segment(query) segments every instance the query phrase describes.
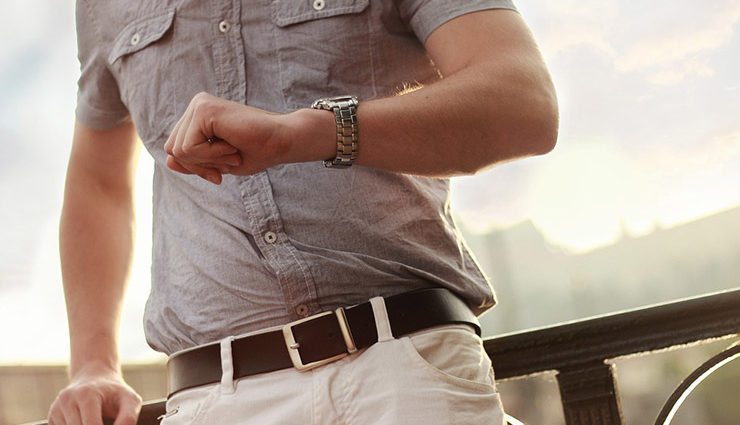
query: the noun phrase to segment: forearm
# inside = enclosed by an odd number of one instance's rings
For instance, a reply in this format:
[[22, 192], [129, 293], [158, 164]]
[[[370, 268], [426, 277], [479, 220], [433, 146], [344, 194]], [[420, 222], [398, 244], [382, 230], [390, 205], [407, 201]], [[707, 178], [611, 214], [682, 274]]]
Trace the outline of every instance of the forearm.
[[74, 375], [84, 365], [96, 365], [114, 369], [118, 369], [117, 342], [116, 336], [124, 289], [131, 258], [133, 234], [133, 213], [131, 200], [107, 196], [99, 188], [87, 181], [79, 181], [76, 185], [74, 176], [69, 177], [61, 223], [60, 242], [62, 269], [69, 324], [71, 352], [70, 374]]
[[70, 334], [71, 357], [70, 372], [73, 377], [83, 366], [117, 370], [119, 366], [117, 350], [117, 331], [122, 299], [132, 256], [134, 222], [133, 203], [133, 180], [138, 156], [134, 129], [131, 124], [107, 131], [96, 131], [77, 123], [68, 169], [60, 227], [60, 255]]
[[[505, 66], [514, 60], [468, 67], [440, 81], [405, 95], [363, 102], [358, 107], [359, 137], [359, 150], [357, 164], [386, 169], [391, 171], [440, 177], [474, 173], [496, 163], [524, 156], [545, 153], [553, 147], [557, 134], [557, 106], [553, 89], [544, 66], [534, 65], [516, 68]], [[302, 110], [297, 112], [296, 136], [296, 145], [301, 146], [316, 159], [325, 159], [334, 155], [336, 147], [332, 115], [323, 111]]]
[[543, 78], [539, 76], [514, 75], [505, 68], [494, 64], [467, 68], [451, 76], [406, 95], [367, 102], [359, 110], [361, 145], [357, 163], [398, 172], [436, 176], [449, 176], [474, 173], [499, 162], [549, 151], [555, 143], [557, 123], [554, 94], [541, 82], [530, 84], [526, 79]]

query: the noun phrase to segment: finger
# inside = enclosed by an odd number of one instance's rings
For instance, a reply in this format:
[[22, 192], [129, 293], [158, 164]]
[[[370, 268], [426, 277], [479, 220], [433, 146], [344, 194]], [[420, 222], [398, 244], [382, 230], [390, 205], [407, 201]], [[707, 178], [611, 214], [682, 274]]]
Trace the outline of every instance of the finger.
[[207, 168], [201, 165], [194, 164], [181, 161], [173, 157], [168, 157], [167, 163], [170, 168], [176, 171], [186, 174], [196, 174], [202, 178], [209, 181], [214, 184], [218, 185], [221, 183], [222, 179], [221, 173], [217, 169]]
[[164, 145], [164, 150], [170, 155], [175, 144], [176, 137], [182, 125], [183, 120], [187, 114], [187, 110], [186, 113], [182, 115], [173, 128], [167, 140]]
[[174, 145], [174, 139], [179, 129], [180, 122], [178, 119], [178, 121], [175, 125], [163, 147], [163, 149], [167, 154], [171, 154], [173, 145]]
[[228, 174], [232, 171], [232, 167], [227, 165], [221, 164], [217, 164], [207, 163], [205, 164], [200, 164], [201, 166], [218, 170], [221, 174]]
[[239, 153], [235, 153], [233, 154], [225, 155], [221, 157], [215, 159], [216, 162], [232, 166], [233, 167], [237, 167], [242, 165], [242, 155]]
[[64, 417], [60, 409], [52, 407], [48, 415], [48, 425], [66, 425], [66, 423], [64, 419]]
[[179, 160], [174, 157], [174, 161], [177, 167], [180, 167], [185, 170], [187, 170], [182, 173], [187, 174], [195, 174], [201, 177], [210, 181], [214, 181], [212, 176], [221, 174], [216, 169], [209, 168], [201, 164], [195, 164]]
[[194, 162], [204, 166], [209, 166], [206, 164], [224, 165], [234, 167], [239, 167], [242, 163], [242, 159], [241, 154], [235, 153], [212, 158], [206, 158], [199, 161], [186, 161], [189, 162]]
[[[220, 155], [225, 155], [239, 152], [237, 148], [226, 141], [215, 136], [213, 136], [206, 139], [209, 146], [217, 148], [224, 151]], [[226, 145], [222, 147], [221, 145]]]
[[220, 157], [237, 154], [238, 150], [227, 142], [221, 141], [212, 142], [212, 143], [207, 142], [207, 138], [200, 138], [199, 134], [188, 134], [183, 145], [183, 156], [190, 162], [204, 162]]
[[177, 131], [174, 135], [170, 151], [168, 153], [177, 157], [182, 154], [182, 146], [185, 134], [190, 124], [192, 114], [190, 106], [183, 115], [178, 125]]
[[121, 400], [120, 408], [113, 425], [136, 425], [141, 408], [141, 400], [134, 398], [127, 398]]
[[103, 425], [102, 416], [102, 404], [100, 399], [96, 397], [92, 397], [84, 400], [80, 404], [80, 414], [82, 425]]
[[174, 152], [174, 156], [178, 158], [183, 159], [190, 163], [205, 162], [210, 158], [205, 156], [210, 149], [223, 149], [226, 143], [221, 141], [215, 142], [208, 142], [208, 140], [214, 140], [211, 135], [206, 134], [202, 131], [198, 122], [198, 118], [196, 116], [186, 124], [189, 126], [178, 134], [178, 145]]
[[62, 404], [61, 408], [64, 419], [65, 425], [82, 425], [80, 414], [76, 404]]
[[170, 155], [168, 155], [167, 160], [167, 165], [171, 170], [185, 174], [194, 174], [193, 172], [186, 168], [177, 161], [177, 159]]

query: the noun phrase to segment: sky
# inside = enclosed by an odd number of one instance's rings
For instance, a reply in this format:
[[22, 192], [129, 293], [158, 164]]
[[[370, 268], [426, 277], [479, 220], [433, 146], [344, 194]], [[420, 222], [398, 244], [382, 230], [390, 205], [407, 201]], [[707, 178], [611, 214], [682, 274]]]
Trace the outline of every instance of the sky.
[[[648, 2], [550, 0], [546, 1], [522, 0], [516, 2], [538, 41], [558, 91], [561, 117], [559, 144], [549, 155], [504, 164], [470, 177], [453, 180], [452, 203], [461, 225], [471, 232], [484, 232], [531, 220], [550, 242], [574, 253], [582, 253], [614, 242], [625, 232], [635, 236], [685, 222], [740, 204], [740, 54], [740, 1], [727, 0], [699, 3], [682, 0], [659, 0]], [[4, 344], [0, 345], [0, 362], [63, 361], [68, 355], [66, 322], [58, 259], [57, 237], [66, 163], [70, 147], [78, 69], [76, 54], [73, 2], [5, 0], [0, 8], [0, 25], [8, 35], [0, 45], [0, 197], [0, 321]], [[142, 156], [137, 189], [137, 250], [122, 322], [122, 356], [129, 360], [150, 360], [154, 355], [142, 341], [141, 316], [149, 287], [151, 160]]]

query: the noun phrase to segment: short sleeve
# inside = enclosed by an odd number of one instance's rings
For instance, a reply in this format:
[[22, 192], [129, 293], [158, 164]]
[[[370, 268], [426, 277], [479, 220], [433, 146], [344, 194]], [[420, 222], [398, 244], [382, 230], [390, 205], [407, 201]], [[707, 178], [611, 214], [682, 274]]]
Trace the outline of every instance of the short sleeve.
[[88, 3], [84, 0], [78, 0], [76, 4], [76, 17], [78, 48], [78, 56], [81, 72], [78, 82], [77, 104], [75, 113], [78, 120], [89, 127], [99, 129], [107, 129], [116, 127], [130, 120], [129, 112], [121, 100], [117, 82], [108, 68], [106, 43], [97, 27]]
[[512, 0], [397, 0], [401, 18], [409, 24], [416, 35], [422, 43], [426, 42], [427, 37], [436, 29], [443, 24], [448, 21], [465, 14], [488, 9], [504, 9], [517, 10]]

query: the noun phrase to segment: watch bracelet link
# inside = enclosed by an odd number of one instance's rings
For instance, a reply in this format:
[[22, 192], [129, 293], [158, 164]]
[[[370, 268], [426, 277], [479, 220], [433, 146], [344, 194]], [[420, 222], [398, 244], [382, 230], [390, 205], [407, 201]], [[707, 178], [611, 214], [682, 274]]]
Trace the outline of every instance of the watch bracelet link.
[[357, 157], [359, 141], [358, 135], [359, 131], [357, 116], [358, 99], [353, 96], [341, 96], [331, 98], [319, 99], [314, 102], [311, 107], [317, 109], [331, 111], [335, 114], [335, 119], [337, 138], [337, 154], [335, 158], [328, 159], [323, 161], [324, 166], [328, 168], [347, 168], [351, 166]]

